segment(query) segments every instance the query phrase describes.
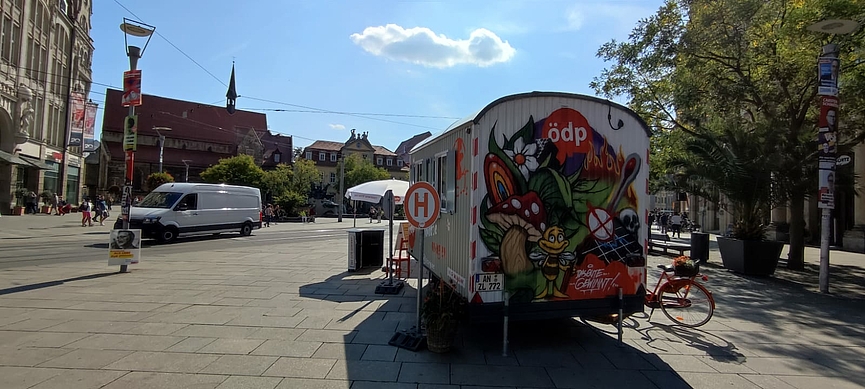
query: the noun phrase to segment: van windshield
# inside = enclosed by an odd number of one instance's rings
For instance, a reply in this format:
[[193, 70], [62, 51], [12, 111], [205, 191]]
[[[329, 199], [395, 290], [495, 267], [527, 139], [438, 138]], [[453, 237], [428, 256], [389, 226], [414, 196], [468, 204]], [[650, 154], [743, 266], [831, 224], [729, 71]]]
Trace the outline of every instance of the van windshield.
[[142, 208], [171, 208], [183, 194], [176, 192], [151, 192], [138, 204], [135, 206]]

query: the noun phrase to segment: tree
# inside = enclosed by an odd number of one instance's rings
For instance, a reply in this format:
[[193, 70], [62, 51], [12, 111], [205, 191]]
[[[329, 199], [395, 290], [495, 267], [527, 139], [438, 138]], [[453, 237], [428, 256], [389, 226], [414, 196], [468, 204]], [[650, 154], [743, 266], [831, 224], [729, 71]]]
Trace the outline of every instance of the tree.
[[805, 27], [822, 19], [840, 18], [861, 20], [865, 12], [865, 4], [860, 0], [807, 0], [795, 2], [779, 0], [667, 0], [654, 15], [640, 21], [626, 42], [611, 41], [600, 48], [597, 55], [614, 64], [593, 81], [592, 87], [609, 97], [627, 95], [631, 107], [653, 125], [655, 134], [672, 138], [710, 136], [723, 143], [722, 128], [706, 124], [715, 122], [766, 135], [753, 137], [753, 142], [765, 142], [758, 146], [774, 161], [772, 175], [773, 200], [787, 202], [791, 211], [789, 269], [804, 268], [804, 200], [816, 192], [816, 119], [817, 115], [815, 58], [829, 38], [840, 45], [842, 62], [850, 65], [844, 66], [840, 133], [848, 145], [862, 141], [862, 128], [865, 97], [865, 74], [852, 50], [862, 47], [864, 33], [860, 31], [853, 35], [832, 37], [807, 31]]
[[255, 162], [252, 156], [246, 155], [240, 155], [233, 157], [220, 159], [219, 163], [210, 167], [200, 174], [201, 178], [206, 182], [211, 183], [221, 183], [256, 187], [260, 187], [264, 176], [264, 171]]
[[357, 154], [353, 154], [345, 158], [345, 180], [344, 184], [346, 189], [367, 182], [387, 179], [391, 178], [391, 174], [384, 169], [375, 167], [371, 161], [362, 158]]
[[262, 176], [260, 187], [265, 194], [265, 197], [278, 204], [290, 214], [296, 214], [297, 208], [306, 206], [307, 201], [312, 184], [318, 181], [320, 176], [313, 161], [299, 160], [290, 166], [283, 164], [278, 165], [274, 170], [265, 171]]
[[303, 153], [304, 149], [301, 147], [295, 147], [293, 150], [293, 155], [294, 159], [292, 160], [297, 161], [303, 159], [304, 159], [304, 157]]
[[146, 177], [146, 186], [151, 192], [163, 184], [170, 183], [175, 181], [173, 176], [166, 172], [155, 172]]
[[293, 175], [290, 186], [290, 190], [307, 196], [311, 189], [313, 184], [320, 181], [320, 174], [315, 165], [314, 161], [306, 160], [301, 159], [295, 162], [292, 167]]

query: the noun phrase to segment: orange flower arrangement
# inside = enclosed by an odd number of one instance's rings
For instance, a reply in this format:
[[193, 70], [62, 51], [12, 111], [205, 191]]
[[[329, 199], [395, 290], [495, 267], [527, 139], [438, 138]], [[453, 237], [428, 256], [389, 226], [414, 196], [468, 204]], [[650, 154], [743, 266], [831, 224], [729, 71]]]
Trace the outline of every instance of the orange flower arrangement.
[[676, 276], [690, 276], [694, 275], [698, 272], [696, 263], [687, 256], [682, 255], [673, 259], [673, 264]]
[[673, 259], [673, 265], [676, 266], [686, 265], [688, 263], [687, 262], [691, 261], [690, 257], [683, 255]]

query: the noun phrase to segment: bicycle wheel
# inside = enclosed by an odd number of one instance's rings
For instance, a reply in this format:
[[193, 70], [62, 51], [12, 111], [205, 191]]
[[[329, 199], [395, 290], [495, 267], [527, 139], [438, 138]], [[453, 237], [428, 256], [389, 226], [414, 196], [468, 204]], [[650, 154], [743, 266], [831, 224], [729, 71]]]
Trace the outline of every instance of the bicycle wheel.
[[672, 281], [662, 286], [660, 299], [662, 312], [672, 321], [680, 325], [688, 327], [698, 327], [705, 324], [711, 319], [714, 309], [714, 304], [708, 291], [700, 284], [692, 280], [685, 279]]

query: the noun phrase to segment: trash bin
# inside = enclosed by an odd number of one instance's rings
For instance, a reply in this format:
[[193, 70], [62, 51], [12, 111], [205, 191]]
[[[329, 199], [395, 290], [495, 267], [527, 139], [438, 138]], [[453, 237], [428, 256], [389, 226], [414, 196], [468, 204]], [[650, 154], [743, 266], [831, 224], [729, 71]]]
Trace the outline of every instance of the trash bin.
[[384, 230], [378, 229], [373, 230], [369, 229], [348, 229], [348, 271], [356, 271], [361, 268], [370, 266], [379, 267], [383, 266], [384, 248]]
[[362, 231], [362, 237], [361, 262], [358, 266], [359, 268], [366, 267], [376, 267], [380, 268], [383, 266], [384, 250], [384, 232], [386, 231], [380, 229], [372, 230], [367, 229]]
[[691, 232], [691, 248], [690, 250], [692, 260], [708, 261], [709, 257], [709, 234], [700, 232]]

